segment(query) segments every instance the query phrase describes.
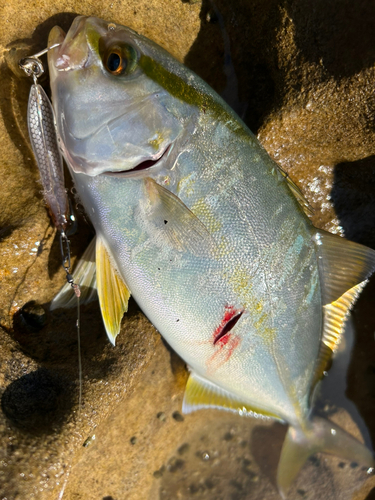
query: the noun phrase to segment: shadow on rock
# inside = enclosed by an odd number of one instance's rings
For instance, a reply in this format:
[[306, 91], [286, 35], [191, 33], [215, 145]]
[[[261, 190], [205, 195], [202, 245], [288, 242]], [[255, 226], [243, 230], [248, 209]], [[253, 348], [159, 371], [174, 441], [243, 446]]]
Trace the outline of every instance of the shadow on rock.
[[[331, 197], [337, 216], [346, 236], [350, 240], [375, 248], [375, 155], [353, 162], [344, 162], [335, 166]], [[375, 290], [375, 278], [373, 277], [363, 290], [351, 313], [355, 332], [346, 382], [346, 397], [354, 403], [367, 427], [373, 446], [375, 442], [375, 429], [373, 417], [375, 409], [375, 356], [373, 350], [373, 333], [375, 329], [375, 319], [373, 314]], [[361, 428], [360, 424], [357, 420], [357, 425]]]
[[252, 433], [251, 440], [251, 452], [263, 475], [268, 478], [275, 488], [277, 490], [277, 480], [276, 482], [277, 468], [282, 446], [284, 441], [287, 429], [287, 426], [276, 422], [271, 427], [259, 426], [255, 427]]
[[[57, 366], [64, 367], [67, 373], [76, 376], [76, 365], [78, 361], [76, 320], [77, 312], [75, 308], [69, 309], [60, 309], [50, 313], [48, 304], [41, 305], [34, 302], [29, 302], [14, 315], [12, 336], [19, 344], [22, 351], [31, 358], [49, 368]], [[90, 360], [94, 365], [103, 364], [96, 358], [101, 358], [104, 364], [102, 356], [104, 350], [108, 349], [108, 344], [100, 313], [98, 302], [96, 301], [86, 306], [81, 306], [81, 355], [85, 362], [87, 377], [96, 376], [90, 373], [92, 368], [93, 372], [97, 373], [97, 366], [91, 366]], [[101, 378], [105, 377], [105, 369], [101, 376]], [[110, 360], [106, 358], [106, 365]], [[71, 366], [75, 366], [72, 372]]]
[[373, 488], [368, 495], [365, 500], [375, 500], [375, 488]]
[[216, 90], [241, 117], [255, 134], [269, 113], [277, 104], [275, 96], [275, 80], [277, 76], [277, 69], [274, 64], [277, 55], [276, 42], [277, 28], [280, 24], [279, 0], [257, 0], [250, 2], [242, 0], [233, 3], [222, 0], [203, 0], [200, 16], [201, 22], [200, 32], [183, 62]]
[[39, 369], [21, 377], [10, 384], [3, 393], [1, 400], [1, 406], [5, 415], [12, 425], [23, 431], [35, 435], [51, 434], [59, 430], [65, 421], [67, 416], [71, 411], [73, 404], [71, 397], [72, 392], [71, 383], [68, 379], [61, 374], [58, 375], [46, 369]]
[[[54, 310], [53, 312], [49, 311], [50, 304], [41, 304], [31, 301], [24, 305], [13, 317], [13, 330], [8, 332], [19, 344], [21, 350], [28, 356], [48, 369], [61, 368], [72, 380], [76, 380], [78, 359], [76, 322], [77, 316], [76, 308]], [[109, 343], [105, 331], [100, 311], [99, 301], [95, 300], [89, 304], [81, 306], [80, 336], [81, 352], [85, 378], [92, 380], [105, 378], [120, 361], [121, 355], [119, 346], [116, 350]], [[137, 320], [136, 316], [141, 314], [134, 300], [130, 299], [125, 321], [130, 323]]]
[[9, 225], [5, 225], [2, 227], [0, 227], [0, 242], [4, 239], [11, 235], [14, 230], [15, 230], [17, 226], [10, 224]]
[[366, 425], [372, 442], [372, 448], [375, 449], [375, 424], [374, 420], [375, 408], [375, 355], [373, 346], [374, 342], [375, 320], [374, 314], [375, 276], [373, 276], [362, 292], [360, 297], [353, 309], [351, 314], [354, 323], [355, 333], [350, 363], [347, 376], [347, 383], [346, 396], [354, 403]]
[[337, 216], [344, 231], [345, 236], [351, 240], [375, 248], [375, 156], [371, 156], [354, 162], [341, 163], [335, 166], [333, 185], [331, 193], [331, 199], [334, 205]]
[[[335, 165], [331, 197], [337, 216], [346, 236], [350, 240], [375, 248], [375, 155], [353, 162], [346, 162]], [[375, 429], [373, 416], [375, 409], [375, 356], [373, 348], [375, 325], [375, 319], [373, 314], [375, 290], [375, 277], [372, 277], [362, 292], [351, 313], [354, 329], [350, 359], [347, 375], [345, 397], [353, 402], [365, 424], [369, 434], [373, 448], [375, 441]], [[364, 435], [362, 424], [353, 414], [350, 409], [346, 408], [351, 414]], [[332, 390], [337, 394], [337, 385]], [[371, 444], [366, 438], [366, 444], [371, 447]], [[345, 340], [348, 340], [346, 332]]]
[[375, 19], [375, 3], [371, 1], [352, 2], [347, 0], [332, 0], [328, 2], [324, 0], [317, 0], [313, 2], [308, 0], [297, 2], [287, 1], [287, 11], [295, 26], [295, 41], [304, 58], [318, 66], [324, 67], [328, 77], [332, 76], [337, 79], [353, 75], [363, 69], [372, 67], [375, 60], [375, 32], [373, 28]]
[[255, 134], [271, 114], [279, 111], [291, 95], [298, 96], [322, 82], [333, 77], [336, 81], [372, 67], [375, 60], [375, 33], [373, 29], [375, 18], [375, 3], [366, 0], [358, 4], [344, 0], [310, 2], [306, 0], [299, 2], [272, 0], [263, 0], [228, 2], [224, 0], [203, 0], [200, 16], [201, 22], [200, 31], [184, 62], [216, 90], [240, 116]]

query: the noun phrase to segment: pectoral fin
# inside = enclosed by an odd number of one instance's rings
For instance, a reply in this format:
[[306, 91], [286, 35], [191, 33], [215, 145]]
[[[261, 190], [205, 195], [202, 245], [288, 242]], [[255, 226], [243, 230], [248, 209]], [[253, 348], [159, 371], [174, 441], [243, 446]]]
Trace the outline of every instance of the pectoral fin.
[[97, 280], [97, 287], [101, 311], [106, 331], [109, 339], [114, 346], [115, 340], [120, 330], [121, 318], [128, 308], [128, 301], [130, 297], [130, 293], [126, 285], [115, 268], [101, 237], [97, 236], [96, 248]]
[[255, 408], [223, 389], [193, 372], [191, 372], [187, 384], [182, 407], [183, 413], [190, 413], [197, 410], [205, 408], [213, 408], [220, 409], [237, 413], [246, 416], [280, 419], [275, 415]]
[[[96, 276], [95, 247], [96, 249], [96, 237], [94, 237], [85, 251], [72, 273], [74, 278], [75, 283], [79, 284], [81, 292], [80, 299], [80, 304], [85, 304], [97, 299]], [[77, 307], [77, 298], [70, 284], [66, 283], [52, 301], [50, 306], [50, 310], [61, 308], [66, 308]]]
[[213, 242], [210, 234], [205, 226], [183, 202], [178, 197], [168, 190], [158, 184], [152, 178], [145, 178], [144, 182], [147, 195], [147, 201], [143, 208], [143, 221], [147, 226], [148, 232], [154, 240], [160, 246], [167, 245], [179, 251], [187, 251], [200, 256], [209, 253], [212, 248]]

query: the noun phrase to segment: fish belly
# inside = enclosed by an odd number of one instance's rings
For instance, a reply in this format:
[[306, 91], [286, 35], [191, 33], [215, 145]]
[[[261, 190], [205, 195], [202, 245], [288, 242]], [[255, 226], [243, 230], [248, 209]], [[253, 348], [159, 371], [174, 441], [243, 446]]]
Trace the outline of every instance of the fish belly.
[[[212, 237], [212, 250], [201, 255], [155, 241], [140, 222], [139, 212], [147, 201], [143, 179], [120, 179], [107, 176], [92, 177], [87, 185], [87, 177], [74, 174], [79, 195], [91, 218], [98, 234], [102, 236], [121, 274], [135, 299], [150, 320], [181, 357], [199, 374], [256, 407], [290, 422], [303, 418], [307, 411], [307, 398], [320, 344], [322, 313], [319, 277], [311, 224], [301, 212], [274, 164], [255, 142], [242, 142], [228, 154], [228, 145], [224, 134], [216, 144], [215, 158], [225, 158], [225, 162], [207, 161], [207, 133], [205, 138], [195, 138], [187, 150], [181, 153], [174, 167], [178, 174], [176, 184], [169, 187], [206, 226]], [[240, 319], [227, 335], [215, 342], [220, 326], [236, 314]], [[163, 171], [156, 180], [163, 179]]]

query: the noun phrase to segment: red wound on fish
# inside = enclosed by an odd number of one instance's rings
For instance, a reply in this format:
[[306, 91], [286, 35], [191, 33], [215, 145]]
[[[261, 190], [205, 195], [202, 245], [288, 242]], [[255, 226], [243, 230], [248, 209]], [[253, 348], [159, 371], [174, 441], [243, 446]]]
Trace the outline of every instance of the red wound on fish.
[[221, 344], [224, 345], [228, 342], [229, 338], [228, 334], [234, 327], [242, 315], [244, 311], [242, 310], [235, 309], [234, 306], [226, 306], [224, 316], [218, 328], [214, 332], [214, 346], [219, 340]]

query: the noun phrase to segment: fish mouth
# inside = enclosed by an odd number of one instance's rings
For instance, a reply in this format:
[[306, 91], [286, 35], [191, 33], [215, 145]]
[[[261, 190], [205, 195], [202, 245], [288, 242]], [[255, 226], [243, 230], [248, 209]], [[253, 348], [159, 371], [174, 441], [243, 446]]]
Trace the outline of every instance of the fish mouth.
[[169, 144], [161, 153], [159, 153], [155, 159], [148, 159], [141, 162], [131, 169], [122, 171], [108, 171], [101, 174], [106, 176], [123, 178], [124, 177], [142, 177], [147, 176], [150, 170], [155, 170], [159, 167], [161, 167], [162, 160], [167, 157], [173, 144]]
[[59, 72], [64, 71], [68, 71], [85, 67], [89, 57], [89, 49], [86, 37], [86, 32], [84, 28], [88, 18], [84, 16], [77, 16], [74, 20], [67, 34], [58, 26], [53, 27], [49, 35], [48, 45], [59, 43], [60, 45], [50, 58], [53, 63], [55, 70]]

